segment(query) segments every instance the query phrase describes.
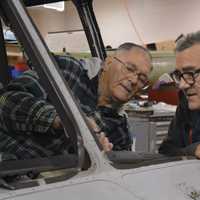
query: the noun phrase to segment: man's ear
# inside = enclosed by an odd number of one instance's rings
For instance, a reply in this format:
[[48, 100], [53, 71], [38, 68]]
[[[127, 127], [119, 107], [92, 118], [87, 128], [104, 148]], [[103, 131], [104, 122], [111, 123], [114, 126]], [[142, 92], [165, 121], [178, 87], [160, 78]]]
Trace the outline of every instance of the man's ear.
[[112, 56], [108, 56], [105, 60], [103, 66], [103, 71], [107, 71], [109, 68], [111, 64], [112, 66], [113, 61], [113, 57]]

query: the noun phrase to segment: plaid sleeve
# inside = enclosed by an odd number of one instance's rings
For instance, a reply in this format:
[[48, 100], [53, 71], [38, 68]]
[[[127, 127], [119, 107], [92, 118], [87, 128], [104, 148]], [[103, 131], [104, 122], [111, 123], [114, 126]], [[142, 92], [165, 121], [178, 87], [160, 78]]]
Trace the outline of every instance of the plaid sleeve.
[[5, 128], [9, 131], [22, 132], [26, 132], [31, 131], [43, 133], [47, 132], [47, 131], [52, 124], [53, 121], [56, 116], [56, 111], [54, 107], [43, 100], [41, 100], [26, 92], [16, 91], [9, 91], [0, 96], [0, 104], [3, 120], [5, 126], [3, 127]]
[[59, 67], [67, 83], [73, 94], [81, 103], [81, 104], [86, 105], [94, 106], [94, 101], [96, 104], [96, 98], [98, 98], [94, 94], [91, 88], [91, 82], [88, 76], [87, 72], [80, 61], [72, 57], [68, 56], [56, 56], [55, 58], [59, 65]]
[[46, 157], [52, 155], [52, 153], [39, 145], [33, 143], [31, 139], [27, 138], [23, 140], [19, 141], [16, 139], [10, 136], [5, 132], [2, 130], [0, 130], [0, 149], [2, 157], [2, 160], [18, 159], [22, 159], [22, 160], [39, 157]]

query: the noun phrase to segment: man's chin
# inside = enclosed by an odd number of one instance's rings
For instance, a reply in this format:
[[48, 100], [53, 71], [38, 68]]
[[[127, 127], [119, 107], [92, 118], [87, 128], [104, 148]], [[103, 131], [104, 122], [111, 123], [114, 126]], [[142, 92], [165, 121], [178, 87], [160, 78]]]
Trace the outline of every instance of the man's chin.
[[116, 95], [112, 97], [112, 98], [115, 103], [123, 104], [129, 101], [131, 99], [129, 97], [120, 95]]
[[116, 87], [118, 88], [114, 88], [111, 93], [111, 96], [114, 102], [118, 103], [123, 104], [129, 101], [132, 97], [132, 95], [126, 90], [122, 87]]
[[188, 106], [190, 110], [200, 110], [200, 104], [198, 103], [192, 102], [188, 102]]

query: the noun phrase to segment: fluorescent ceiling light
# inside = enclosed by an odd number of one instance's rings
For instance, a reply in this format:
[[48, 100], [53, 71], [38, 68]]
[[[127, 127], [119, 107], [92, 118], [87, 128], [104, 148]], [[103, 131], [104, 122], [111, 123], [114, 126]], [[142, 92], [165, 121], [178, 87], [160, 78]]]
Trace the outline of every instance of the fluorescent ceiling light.
[[60, 2], [54, 3], [45, 4], [43, 5], [45, 8], [54, 9], [58, 11], [64, 11], [64, 1]]

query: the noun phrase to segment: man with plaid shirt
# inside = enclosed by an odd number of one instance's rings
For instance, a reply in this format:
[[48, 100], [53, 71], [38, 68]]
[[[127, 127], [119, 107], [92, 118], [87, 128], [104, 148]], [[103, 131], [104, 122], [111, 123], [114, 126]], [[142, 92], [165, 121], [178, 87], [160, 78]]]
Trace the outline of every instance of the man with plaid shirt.
[[[143, 88], [147, 82], [147, 76], [151, 69], [151, 57], [147, 50], [140, 46], [130, 43], [125, 43], [119, 47], [115, 55], [106, 59], [99, 73], [94, 78], [89, 79], [87, 72], [79, 61], [71, 57], [55, 57], [58, 62], [63, 75], [73, 93], [87, 117], [93, 120], [100, 132], [104, 132], [113, 145], [113, 150], [131, 150], [132, 140], [127, 125], [127, 121], [125, 116], [119, 114], [121, 106], [137, 94], [139, 90]], [[0, 119], [0, 151], [9, 154], [14, 155], [16, 159], [23, 159], [39, 157], [43, 157], [74, 152], [74, 148], [71, 145], [70, 138], [67, 138], [62, 128], [62, 124], [53, 105], [49, 102], [47, 94], [39, 83], [39, 78], [34, 71], [29, 70], [8, 85], [1, 94], [0, 101], [0, 108], [1, 112]], [[107, 150], [112, 149], [112, 145], [104, 138], [104, 142], [108, 142]]]

